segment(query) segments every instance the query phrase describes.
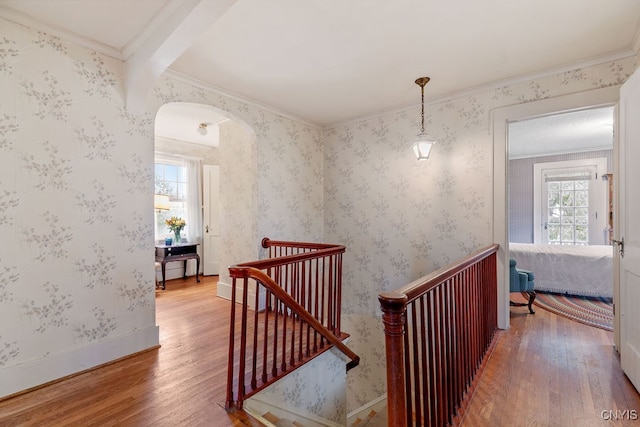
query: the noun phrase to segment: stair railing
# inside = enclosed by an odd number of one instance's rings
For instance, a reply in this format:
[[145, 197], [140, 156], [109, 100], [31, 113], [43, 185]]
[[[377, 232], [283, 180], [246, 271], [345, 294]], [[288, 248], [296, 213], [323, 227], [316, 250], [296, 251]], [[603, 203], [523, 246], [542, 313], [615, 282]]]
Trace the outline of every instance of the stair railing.
[[414, 425], [419, 426], [444, 426], [452, 424], [475, 374], [491, 344], [497, 328], [497, 245], [492, 245], [475, 252], [467, 257], [392, 292], [387, 292], [379, 294], [385, 335], [387, 379], [388, 426], [395, 427]]
[[232, 279], [232, 301], [239, 302], [231, 306], [230, 337], [226, 408], [241, 408], [244, 400], [333, 346], [350, 359], [346, 366], [348, 370], [358, 365], [359, 357], [342, 342], [349, 336], [340, 330], [340, 322], [342, 274], [342, 255], [345, 251], [345, 246], [311, 243], [274, 241], [264, 238], [261, 245], [268, 250], [269, 258], [240, 264], [228, 268]]

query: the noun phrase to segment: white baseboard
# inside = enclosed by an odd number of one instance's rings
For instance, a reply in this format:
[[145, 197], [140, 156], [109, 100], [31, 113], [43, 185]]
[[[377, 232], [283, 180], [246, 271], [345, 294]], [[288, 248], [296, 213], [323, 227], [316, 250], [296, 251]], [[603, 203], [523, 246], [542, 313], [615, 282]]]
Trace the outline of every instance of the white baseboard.
[[4, 397], [59, 379], [118, 359], [159, 345], [159, 329], [157, 325], [140, 331], [135, 331], [131, 334], [75, 348], [43, 358], [0, 369], [0, 398]]
[[219, 280], [217, 286], [217, 296], [228, 300], [231, 300], [231, 284], [225, 283]]
[[[232, 292], [232, 288], [231, 284], [225, 283], [218, 280], [217, 289], [217, 296], [231, 301]], [[248, 305], [250, 309], [254, 310], [255, 296], [255, 290], [253, 286], [252, 286], [249, 291], [248, 299], [249, 303]], [[264, 287], [261, 287], [261, 294], [258, 302], [260, 311], [266, 307], [266, 302], [265, 298], [266, 293]], [[236, 302], [241, 304], [241, 289], [239, 288], [236, 294]]]
[[[184, 277], [184, 270], [182, 262], [169, 262], [171, 263], [166, 263], [165, 268], [165, 281], [182, 278]], [[161, 270], [159, 267], [156, 271], [156, 279], [161, 282], [162, 280], [162, 275]]]
[[276, 425], [264, 418], [263, 415], [268, 412], [280, 418], [297, 421], [301, 425], [312, 427], [344, 427], [334, 422], [300, 410], [292, 411], [274, 404], [273, 403], [262, 399], [255, 395], [244, 402], [243, 409], [252, 416], [257, 419], [266, 426], [271, 427], [276, 427]]
[[348, 424], [356, 417], [362, 415], [366, 416], [371, 410], [378, 410], [386, 405], [387, 396], [386, 393], [360, 407], [355, 410], [348, 413], [347, 418]]

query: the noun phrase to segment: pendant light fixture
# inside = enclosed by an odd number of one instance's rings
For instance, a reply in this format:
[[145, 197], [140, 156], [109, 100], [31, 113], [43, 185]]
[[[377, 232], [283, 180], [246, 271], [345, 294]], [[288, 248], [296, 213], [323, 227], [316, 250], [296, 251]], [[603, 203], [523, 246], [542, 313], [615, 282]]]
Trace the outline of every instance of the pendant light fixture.
[[427, 160], [431, 150], [436, 141], [425, 133], [424, 118], [424, 86], [430, 81], [430, 77], [421, 77], [415, 80], [415, 83], [421, 87], [421, 131], [413, 145], [414, 152], [418, 160]]

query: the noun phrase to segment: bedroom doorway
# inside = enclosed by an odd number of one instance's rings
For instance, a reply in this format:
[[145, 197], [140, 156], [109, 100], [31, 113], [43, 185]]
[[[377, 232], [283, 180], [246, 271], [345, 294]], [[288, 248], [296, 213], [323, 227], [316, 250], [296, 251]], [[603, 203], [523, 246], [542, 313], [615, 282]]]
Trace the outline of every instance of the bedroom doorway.
[[[518, 209], [516, 205], [510, 206], [509, 201], [510, 181], [509, 177], [510, 135], [514, 130], [509, 128], [511, 123], [517, 123], [536, 118], [553, 117], [560, 113], [564, 113], [587, 110], [599, 107], [608, 107], [615, 106], [619, 98], [619, 87], [615, 86], [568, 95], [497, 109], [492, 112], [494, 156], [494, 237], [494, 241], [500, 245], [501, 249], [498, 253], [498, 284], [500, 297], [498, 303], [498, 324], [500, 328], [508, 328], [510, 311], [509, 306], [509, 284], [508, 280], [509, 244], [511, 233], [510, 209]], [[532, 205], [529, 210], [530, 223], [533, 224], [533, 210]], [[533, 225], [529, 234], [533, 236]]]
[[529, 244], [590, 245], [604, 245], [607, 232], [607, 198], [608, 182], [602, 179], [605, 174], [613, 172], [613, 134], [614, 106], [608, 105], [567, 112], [561, 112], [508, 122], [509, 177], [509, 242]]

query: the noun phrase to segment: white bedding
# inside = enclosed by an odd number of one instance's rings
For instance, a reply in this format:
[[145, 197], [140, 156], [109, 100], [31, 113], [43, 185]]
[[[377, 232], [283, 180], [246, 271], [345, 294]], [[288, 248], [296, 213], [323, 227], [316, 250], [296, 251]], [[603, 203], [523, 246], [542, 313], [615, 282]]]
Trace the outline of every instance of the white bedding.
[[613, 280], [612, 259], [613, 251], [612, 246], [598, 245], [585, 246], [545, 245], [510, 243], [510, 258], [514, 258], [517, 262], [517, 267], [532, 271], [534, 276], [536, 290], [591, 296], [613, 297]]

